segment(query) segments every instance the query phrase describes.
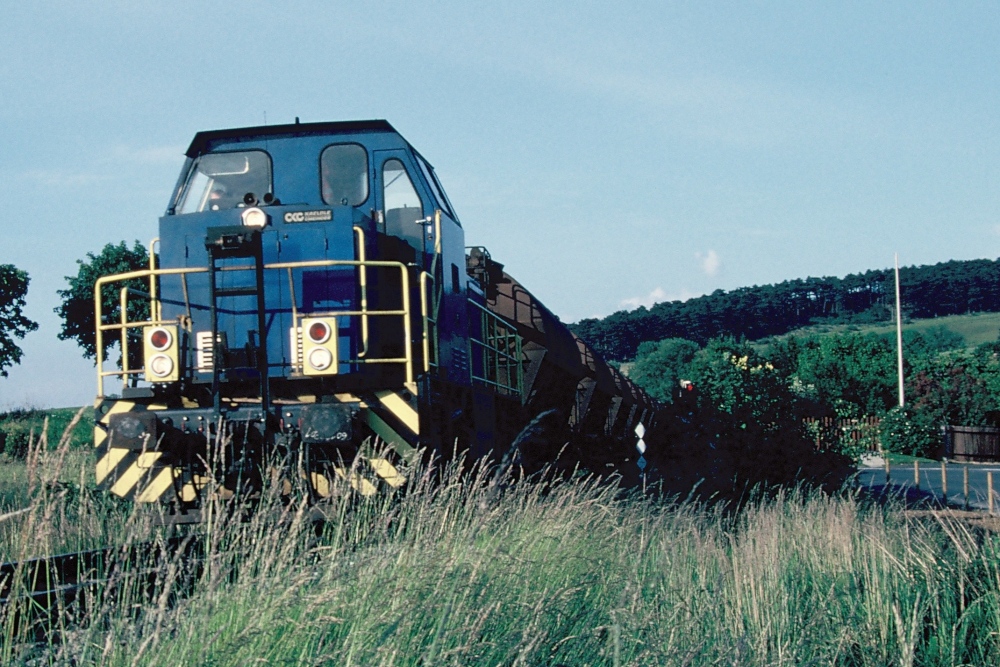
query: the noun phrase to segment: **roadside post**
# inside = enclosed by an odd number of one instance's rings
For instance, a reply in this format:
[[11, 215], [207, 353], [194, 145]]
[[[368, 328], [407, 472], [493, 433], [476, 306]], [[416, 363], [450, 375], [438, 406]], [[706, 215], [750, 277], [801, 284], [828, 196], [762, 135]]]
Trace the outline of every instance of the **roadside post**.
[[646, 492], [646, 477], [645, 470], [647, 463], [643, 455], [646, 451], [647, 447], [643, 439], [646, 429], [640, 421], [635, 428], [635, 432], [638, 438], [636, 445], [636, 449], [640, 455], [637, 462], [642, 478], [642, 489], [644, 496]]
[[968, 510], [969, 506], [969, 472], [968, 465], [963, 465], [963, 485], [964, 505], [964, 509]]
[[987, 472], [988, 512], [991, 516], [994, 512], [994, 495], [993, 474], [993, 470]]

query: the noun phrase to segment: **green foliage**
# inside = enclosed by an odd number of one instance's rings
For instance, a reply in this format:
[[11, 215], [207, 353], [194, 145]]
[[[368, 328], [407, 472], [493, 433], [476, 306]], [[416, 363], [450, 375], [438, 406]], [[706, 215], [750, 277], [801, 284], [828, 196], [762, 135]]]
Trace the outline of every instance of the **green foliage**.
[[659, 469], [664, 472], [669, 489], [684, 493], [698, 482], [698, 492], [704, 497], [739, 500], [752, 488], [772, 489], [777, 486], [794, 484], [821, 485], [829, 489], [838, 488], [850, 470], [850, 460], [839, 451], [819, 451], [803, 429], [803, 404], [792, 394], [785, 376], [747, 343], [717, 338], [697, 352], [689, 366], [690, 378], [697, 390], [692, 396], [684, 392], [658, 421], [665, 428], [662, 460], [656, 459]]
[[8, 376], [8, 368], [20, 362], [23, 352], [14, 342], [13, 338], [22, 339], [28, 332], [35, 331], [38, 327], [37, 323], [25, 317], [22, 312], [29, 283], [29, 275], [11, 264], [0, 265], [0, 376], [4, 377]]
[[[893, 302], [894, 284], [893, 270], [887, 269], [849, 275], [843, 278], [831, 277], [798, 279], [770, 285], [747, 287], [729, 291], [717, 290], [711, 294], [685, 301], [667, 302], [629, 312], [621, 311], [602, 319], [584, 319], [570, 328], [606, 358], [623, 360], [633, 358], [642, 342], [681, 336], [702, 344], [712, 338], [725, 335], [752, 340], [781, 335], [816, 323], [869, 324], [888, 321]], [[1000, 260], [947, 261], [933, 266], [905, 267], [899, 270], [904, 313], [908, 318], [928, 318], [977, 312], [1000, 312]]]
[[696, 354], [690, 365], [691, 378], [700, 393], [708, 399], [717, 409], [737, 417], [745, 429], [752, 422], [765, 427], [787, 421], [790, 395], [783, 379], [770, 362], [745, 342], [738, 342], [732, 339], [720, 338], [711, 341]]
[[[63, 321], [62, 329], [58, 336], [61, 340], [73, 339], [80, 345], [86, 358], [96, 358], [94, 294], [97, 281], [101, 276], [146, 269], [149, 265], [148, 251], [136, 240], [131, 250], [123, 240], [117, 245], [107, 244], [99, 254], [87, 253], [87, 260], [77, 260], [78, 272], [76, 276], [67, 276], [68, 289], [57, 291], [63, 302], [54, 310]], [[119, 291], [123, 284], [104, 285], [101, 293], [102, 307], [106, 323], [119, 321], [121, 313]], [[132, 322], [149, 318], [149, 305], [146, 300], [139, 298], [130, 298], [128, 302], [128, 317]], [[107, 335], [103, 337], [103, 354], [106, 359], [108, 350], [116, 344], [120, 346], [120, 335]], [[123, 283], [130, 288], [141, 291], [148, 291], [148, 279], [134, 279]]]
[[[40, 439], [44, 439], [49, 447], [54, 448], [77, 412], [78, 408], [61, 408], [52, 410], [19, 409], [0, 414], [0, 436], [3, 440], [2, 452], [12, 459], [23, 459], [28, 451], [29, 445], [38, 443]], [[93, 443], [93, 408], [88, 407], [80, 420], [69, 434], [69, 445], [74, 448], [90, 448]]]
[[929, 362], [925, 361], [908, 376], [906, 383], [906, 401], [911, 411], [925, 415], [927, 419], [940, 425], [949, 424], [972, 426], [986, 425], [986, 414], [997, 407], [997, 397], [991, 391], [985, 375], [995, 375], [995, 370], [971, 353], [952, 356], [941, 356]]
[[944, 352], [965, 348], [966, 341], [964, 336], [944, 326], [939, 325], [927, 328], [922, 331], [910, 329], [902, 332], [904, 354], [907, 358], [918, 357], [929, 357]]
[[682, 379], [690, 379], [689, 374], [690, 365], [699, 348], [698, 344], [681, 338], [671, 338], [656, 342], [644, 342], [639, 347], [636, 360], [629, 373], [629, 377], [643, 388], [656, 400], [667, 403], [672, 402]]
[[896, 406], [885, 414], [880, 425], [880, 437], [883, 447], [889, 452], [924, 458], [939, 458], [942, 440], [940, 425], [928, 412], [910, 410]]
[[820, 402], [832, 408], [839, 400], [858, 406], [861, 414], [881, 414], [892, 404], [897, 388], [897, 357], [893, 345], [886, 338], [872, 334], [844, 333], [801, 340], [796, 362], [797, 376], [801, 383], [812, 388]]

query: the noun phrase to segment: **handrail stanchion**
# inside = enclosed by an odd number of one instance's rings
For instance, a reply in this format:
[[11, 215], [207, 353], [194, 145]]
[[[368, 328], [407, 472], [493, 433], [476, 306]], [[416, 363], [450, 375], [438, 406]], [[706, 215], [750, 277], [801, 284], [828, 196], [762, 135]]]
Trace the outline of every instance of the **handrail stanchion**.
[[150, 274], [149, 279], [150, 283], [149, 294], [151, 295], [150, 300], [151, 319], [158, 322], [162, 319], [160, 305], [157, 298], [157, 287], [156, 285], [157, 277], [155, 273], [156, 269], [156, 250], [160, 241], [159, 237], [155, 237], [150, 241], [149, 248], [149, 264]]
[[423, 369], [427, 373], [430, 369], [430, 353], [431, 349], [430, 338], [430, 325], [433, 321], [436, 326], [436, 318], [432, 319], [430, 314], [427, 295], [428, 283], [434, 280], [426, 271], [420, 271], [419, 282], [421, 309], [422, 323], [423, 328], [422, 337]]
[[410, 385], [414, 382], [413, 371], [412, 327], [411, 318], [409, 283], [409, 276], [407, 267], [400, 266], [403, 289], [403, 309], [406, 314], [404, 316], [404, 345], [406, 364], [405, 372], [406, 376], [406, 384]]
[[359, 269], [361, 318], [362, 347], [358, 354], [358, 358], [364, 358], [368, 352], [369, 334], [369, 327], [367, 309], [367, 274], [364, 230], [358, 226], [354, 226], [353, 228], [358, 238], [358, 261], [361, 262]]
[[101, 292], [102, 282], [99, 278], [95, 284], [95, 298], [94, 302], [95, 318], [95, 336], [96, 350], [95, 355], [98, 377], [98, 397], [104, 397], [103, 354], [103, 332], [101, 328], [102, 322]]
[[[98, 396], [104, 397], [104, 378], [108, 376], [121, 377], [124, 384], [128, 377], [143, 372], [129, 368], [128, 351], [128, 330], [160, 322], [162, 315], [157, 292], [146, 293], [126, 286], [121, 288], [119, 296], [120, 316], [117, 324], [103, 324], [102, 287], [111, 283], [146, 278], [153, 280], [151, 286], [155, 291], [155, 279], [167, 275], [180, 275], [189, 328], [192, 308], [186, 276], [191, 273], [208, 273], [208, 267], [163, 268], [153, 268], [100, 277], [94, 286], [94, 308]], [[296, 268], [357, 266], [364, 276], [370, 266], [400, 269], [403, 304], [401, 309], [371, 311], [368, 307], [367, 293], [358, 310], [342, 310], [311, 314], [315, 316], [344, 317], [361, 317], [363, 322], [373, 316], [402, 317], [404, 326], [405, 355], [401, 357], [369, 358], [356, 358], [354, 363], [404, 364], [406, 383], [412, 386], [415, 376], [415, 351], [412, 338], [413, 316], [408, 267], [397, 260], [314, 260], [290, 262], [280, 262], [264, 265], [265, 270], [286, 269], [289, 281], [293, 326], [297, 326], [301, 315], [297, 307], [293, 272]], [[102, 369], [105, 358], [103, 347], [104, 331], [120, 330], [123, 354], [122, 369], [106, 372]], [[128, 292], [151, 299], [151, 319], [131, 323], [128, 319]], [[252, 266], [229, 266], [222, 269], [228, 271], [250, 270]], [[364, 326], [364, 351], [368, 352], [367, 326]], [[426, 304], [426, 311], [430, 311], [430, 304]]]
[[123, 376], [122, 380], [124, 385], [127, 376], [129, 372], [128, 361], [127, 336], [127, 299], [128, 287], [122, 287], [120, 291], [120, 313], [121, 335], [121, 360]]

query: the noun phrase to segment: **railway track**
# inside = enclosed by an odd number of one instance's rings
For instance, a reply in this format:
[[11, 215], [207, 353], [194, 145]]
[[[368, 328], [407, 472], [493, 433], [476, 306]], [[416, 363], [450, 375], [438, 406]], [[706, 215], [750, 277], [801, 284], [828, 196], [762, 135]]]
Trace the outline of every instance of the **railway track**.
[[200, 540], [192, 536], [179, 536], [164, 540], [90, 550], [0, 564], [0, 626], [6, 626], [11, 636], [23, 636], [26, 627], [36, 640], [45, 639], [61, 620], [82, 620], [95, 605], [120, 596], [125, 587], [142, 599], [155, 599], [160, 593], [164, 582], [162, 575], [166, 563], [179, 562], [181, 575], [171, 583], [171, 594], [177, 596], [183, 596], [200, 573]]

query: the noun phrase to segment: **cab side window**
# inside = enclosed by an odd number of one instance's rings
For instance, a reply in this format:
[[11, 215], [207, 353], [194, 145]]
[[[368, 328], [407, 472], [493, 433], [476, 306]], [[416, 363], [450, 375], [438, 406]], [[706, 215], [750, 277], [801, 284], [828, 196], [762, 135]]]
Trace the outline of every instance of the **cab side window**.
[[402, 162], [397, 159], [388, 159], [383, 166], [383, 198], [385, 209], [386, 228], [399, 231], [408, 236], [416, 232], [414, 223], [423, 217], [421, 202], [416, 190]]
[[325, 203], [332, 206], [357, 206], [364, 203], [368, 197], [368, 163], [367, 152], [362, 145], [352, 144], [331, 145], [324, 149], [321, 155], [321, 176], [322, 198]]

